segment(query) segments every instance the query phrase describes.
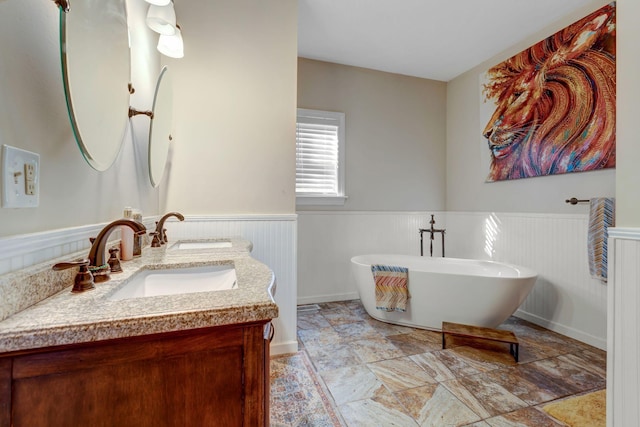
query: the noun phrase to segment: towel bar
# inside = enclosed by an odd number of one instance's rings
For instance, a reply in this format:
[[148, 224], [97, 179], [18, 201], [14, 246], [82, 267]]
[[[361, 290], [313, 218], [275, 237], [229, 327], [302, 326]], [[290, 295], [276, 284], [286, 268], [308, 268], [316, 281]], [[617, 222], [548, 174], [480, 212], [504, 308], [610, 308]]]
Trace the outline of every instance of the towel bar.
[[579, 203], [589, 203], [590, 201], [591, 200], [579, 199], [572, 197], [574, 198], [564, 200], [567, 203], [571, 203], [569, 204], [575, 205]]

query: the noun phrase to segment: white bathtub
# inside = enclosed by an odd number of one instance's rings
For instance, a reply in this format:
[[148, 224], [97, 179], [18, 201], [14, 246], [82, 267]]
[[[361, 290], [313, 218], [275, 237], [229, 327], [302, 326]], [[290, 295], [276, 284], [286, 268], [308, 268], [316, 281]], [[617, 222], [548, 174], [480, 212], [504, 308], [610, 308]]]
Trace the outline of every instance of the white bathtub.
[[[440, 330], [443, 321], [495, 328], [512, 315], [529, 294], [536, 281], [537, 273], [525, 267], [489, 261], [448, 258], [437, 258], [403, 255], [381, 254], [355, 256], [351, 259], [353, 272], [361, 300], [368, 314], [374, 318], [385, 322], [427, 329]], [[408, 301], [406, 312], [376, 310], [375, 295], [375, 286], [371, 268], [373, 264], [389, 265], [407, 267], [409, 271], [408, 287], [411, 297]]]

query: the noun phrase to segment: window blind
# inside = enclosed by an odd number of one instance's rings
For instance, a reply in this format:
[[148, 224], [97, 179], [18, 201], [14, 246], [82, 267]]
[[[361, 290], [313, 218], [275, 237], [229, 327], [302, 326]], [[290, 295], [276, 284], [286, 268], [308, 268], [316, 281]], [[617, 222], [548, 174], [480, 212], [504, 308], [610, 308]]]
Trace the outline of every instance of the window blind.
[[304, 195], [339, 195], [339, 148], [340, 120], [331, 118], [307, 117], [298, 116], [296, 131], [296, 193]]

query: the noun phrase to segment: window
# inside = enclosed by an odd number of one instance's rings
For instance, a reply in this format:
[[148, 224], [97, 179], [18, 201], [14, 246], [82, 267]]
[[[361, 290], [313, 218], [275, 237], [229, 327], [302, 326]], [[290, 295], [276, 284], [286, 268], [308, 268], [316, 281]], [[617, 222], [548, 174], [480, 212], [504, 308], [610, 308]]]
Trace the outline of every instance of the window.
[[296, 141], [296, 198], [297, 204], [314, 205], [332, 205], [343, 204], [346, 198], [344, 192], [345, 136], [345, 117], [344, 113], [302, 109], [297, 109]]

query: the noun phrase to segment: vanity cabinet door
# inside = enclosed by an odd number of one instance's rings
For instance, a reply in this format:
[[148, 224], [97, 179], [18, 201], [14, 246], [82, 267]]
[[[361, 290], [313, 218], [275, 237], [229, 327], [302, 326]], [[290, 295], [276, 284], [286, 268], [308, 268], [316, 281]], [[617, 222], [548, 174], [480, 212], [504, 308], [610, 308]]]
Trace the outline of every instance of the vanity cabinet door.
[[242, 327], [223, 327], [194, 331], [113, 341], [23, 356], [14, 357], [12, 408], [13, 426], [37, 427], [42, 426], [136, 426], [258, 426], [268, 424], [268, 404], [265, 400], [265, 350], [261, 324]]
[[269, 370], [265, 360], [268, 356], [268, 346], [264, 337], [264, 325], [262, 324], [245, 329], [245, 357], [247, 362], [245, 368], [245, 394], [246, 398], [244, 408], [244, 426], [269, 426], [269, 403], [268, 398], [269, 376]]

